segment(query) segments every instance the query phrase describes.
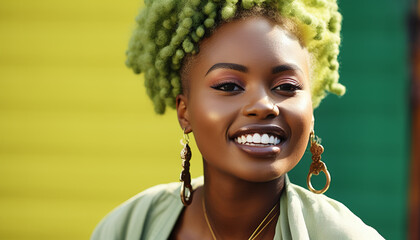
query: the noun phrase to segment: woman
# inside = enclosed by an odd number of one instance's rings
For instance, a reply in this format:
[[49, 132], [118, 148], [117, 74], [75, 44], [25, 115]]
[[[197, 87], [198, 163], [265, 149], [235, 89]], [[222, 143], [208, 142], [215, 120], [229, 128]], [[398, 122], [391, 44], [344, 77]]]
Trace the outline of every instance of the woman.
[[[307, 179], [312, 192], [323, 193], [328, 187], [330, 179], [328, 171], [320, 158], [323, 148], [319, 145], [313, 132], [314, 126], [313, 107], [317, 107], [327, 91], [343, 95], [345, 88], [338, 83], [338, 65], [337, 60], [341, 17], [333, 0], [228, 1], [197, 1], [149, 0], [137, 19], [138, 24], [129, 47], [127, 64], [137, 73], [144, 72], [146, 87], [158, 113], [163, 113], [166, 105], [176, 107], [180, 125], [186, 135], [184, 142], [185, 146], [181, 154], [184, 168], [181, 175], [182, 184], [175, 183], [153, 187], [134, 197], [108, 215], [95, 230], [91, 239], [383, 239], [375, 230], [367, 226], [343, 205], [320, 194], [312, 193], [290, 183], [286, 175], [301, 159], [310, 139], [314, 161]], [[203, 158], [204, 178], [195, 179], [190, 184], [189, 165], [190, 153], [187, 134], [193, 133]], [[322, 171], [327, 175], [327, 185], [321, 190], [314, 190], [310, 184], [310, 176]]]

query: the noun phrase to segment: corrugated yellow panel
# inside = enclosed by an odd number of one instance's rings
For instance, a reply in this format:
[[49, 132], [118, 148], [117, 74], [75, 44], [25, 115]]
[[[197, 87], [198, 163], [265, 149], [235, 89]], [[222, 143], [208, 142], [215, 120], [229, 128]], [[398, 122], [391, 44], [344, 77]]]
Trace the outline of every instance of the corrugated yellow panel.
[[[139, 1], [116, 2], [112, 1], [36, 1], [1, 1], [0, 7], [0, 239], [87, 239], [94, 227], [103, 216], [124, 200], [152, 185], [178, 180], [181, 169], [180, 151], [182, 147], [179, 143], [182, 133], [173, 110], [164, 116], [156, 116], [149, 100], [145, 95], [142, 78], [133, 74], [124, 65], [125, 58], [124, 53], [139, 5]], [[194, 147], [192, 167], [194, 177], [202, 174], [201, 156]]]

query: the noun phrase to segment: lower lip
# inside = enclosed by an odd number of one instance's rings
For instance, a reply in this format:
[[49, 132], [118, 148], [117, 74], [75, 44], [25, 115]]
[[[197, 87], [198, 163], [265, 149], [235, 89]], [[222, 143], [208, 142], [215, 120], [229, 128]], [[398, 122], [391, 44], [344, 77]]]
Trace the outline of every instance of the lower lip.
[[234, 142], [238, 148], [250, 155], [252, 155], [256, 157], [264, 158], [268, 158], [273, 157], [280, 153], [280, 149], [281, 150], [279, 145], [257, 146], [248, 145], [242, 144], [240, 144], [235, 141]]

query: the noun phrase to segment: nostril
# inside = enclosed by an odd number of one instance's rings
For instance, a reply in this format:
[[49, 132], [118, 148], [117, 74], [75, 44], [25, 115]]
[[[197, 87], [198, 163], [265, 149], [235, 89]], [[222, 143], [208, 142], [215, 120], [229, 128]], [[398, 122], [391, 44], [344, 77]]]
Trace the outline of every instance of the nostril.
[[266, 116], [268, 117], [267, 118], [271, 119], [276, 117], [276, 115], [274, 114], [270, 114]]
[[266, 118], [272, 119], [279, 115], [279, 109], [273, 101], [267, 97], [262, 97], [264, 98], [259, 98], [255, 100], [244, 106], [243, 110], [243, 114], [246, 116], [251, 117], [257, 117], [263, 119], [268, 119]]
[[278, 115], [274, 113], [270, 113], [256, 112], [248, 112], [246, 115], [249, 117], [253, 117], [260, 116], [262, 118], [268, 119], [272, 119], [276, 117]]

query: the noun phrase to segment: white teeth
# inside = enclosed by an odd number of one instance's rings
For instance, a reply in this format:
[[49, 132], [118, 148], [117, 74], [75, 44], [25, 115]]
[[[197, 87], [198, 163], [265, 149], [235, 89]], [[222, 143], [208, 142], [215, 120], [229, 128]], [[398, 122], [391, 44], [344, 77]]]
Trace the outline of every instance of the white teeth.
[[240, 144], [253, 145], [251, 146], [264, 145], [276, 145], [280, 143], [282, 141], [277, 137], [264, 133], [265, 134], [253, 133], [255, 134], [250, 134], [242, 135], [236, 138], [235, 141]]
[[270, 143], [269, 142], [269, 138], [267, 134], [263, 134], [261, 138], [261, 143], [266, 144]]
[[260, 134], [256, 133], [253, 135], [253, 143], [261, 143], [261, 138]]
[[274, 136], [270, 136], [269, 138], [269, 142], [270, 144], [274, 144], [275, 143], [274, 140]]

